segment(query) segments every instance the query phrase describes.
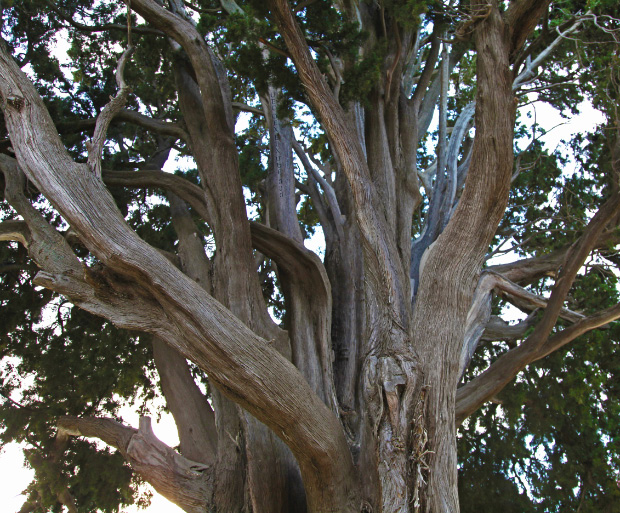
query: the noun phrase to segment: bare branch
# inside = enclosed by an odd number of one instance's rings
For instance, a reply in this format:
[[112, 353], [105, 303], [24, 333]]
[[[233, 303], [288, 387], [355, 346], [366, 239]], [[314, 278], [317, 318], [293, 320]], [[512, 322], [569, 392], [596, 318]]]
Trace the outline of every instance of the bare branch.
[[26, 222], [17, 220], [8, 220], [0, 223], [0, 241], [13, 241], [18, 242], [28, 249], [30, 243], [31, 237], [30, 231]]
[[265, 114], [263, 110], [259, 108], [250, 106], [240, 102], [232, 102], [232, 106], [234, 110], [235, 109], [242, 111], [248, 112], [262, 116], [266, 115]]
[[3, 232], [5, 237], [11, 237], [24, 245], [28, 250], [30, 255], [38, 266], [51, 272], [66, 273], [78, 276], [83, 276], [83, 267], [62, 235], [55, 230], [31, 204], [23, 192], [26, 180], [15, 159], [4, 155], [0, 154], [0, 170], [3, 174], [6, 182], [5, 191], [6, 199], [17, 212], [24, 218], [24, 222], [16, 221], [6, 221], [1, 224], [4, 228]]
[[146, 116], [138, 112], [126, 109], [120, 109], [113, 119], [113, 122], [126, 122], [134, 124], [160, 134], [172, 136], [187, 142], [189, 141], [189, 137], [186, 131], [178, 124], [164, 121]]
[[570, 249], [559, 273], [542, 319], [528, 339], [527, 343], [533, 348], [538, 348], [545, 340], [554, 326], [565, 299], [579, 270], [588, 256], [595, 247], [609, 222], [617, 216], [620, 211], [620, 191], [616, 191], [598, 211], [588, 224], [583, 234]]
[[515, 91], [525, 85], [536, 76], [536, 70], [551, 54], [559, 44], [565, 40], [566, 36], [576, 31], [583, 22], [585, 18], [580, 18], [575, 21], [576, 22], [561, 33], [559, 26], [557, 29], [559, 36], [552, 42], [533, 60], [529, 57], [525, 63], [525, 68], [516, 78], [513, 84], [513, 90]]
[[118, 450], [134, 469], [162, 495], [181, 507], [188, 513], [199, 513], [209, 509], [213, 494], [214, 480], [213, 474], [214, 468], [185, 458], [156, 438], [152, 430], [150, 418], [141, 417], [139, 430], [128, 427], [112, 419], [95, 417], [83, 418], [66, 416], [58, 419], [58, 433], [59, 437], [80, 436], [100, 439]]
[[[506, 298], [509, 302], [522, 309], [530, 311], [542, 308], [546, 308], [548, 303], [548, 299], [544, 298], [525, 289], [517, 285], [501, 275], [497, 274], [494, 285], [496, 289], [500, 290], [500, 295]], [[584, 315], [570, 310], [563, 307], [559, 311], [559, 317], [571, 322], [575, 322], [584, 318]]]
[[560, 266], [566, 257], [569, 247], [565, 248], [546, 255], [519, 260], [511, 263], [491, 266], [486, 270], [502, 275], [505, 278], [516, 283], [528, 283], [545, 276], [555, 277]]
[[[538, 358], [545, 351], [546, 341], [560, 314], [566, 297], [579, 270], [605, 230], [609, 222], [617, 216], [620, 211], [620, 192], [616, 191], [605, 203], [590, 221], [584, 233], [568, 251], [542, 318], [528, 338], [518, 347], [504, 354], [485, 371], [457, 391], [457, 418], [459, 423], [502, 389], [528, 364]], [[579, 328], [572, 328], [577, 332]]]
[[[441, 83], [441, 75], [437, 74], [427, 92], [422, 97], [418, 112], [419, 125], [418, 136], [420, 139], [426, 136], [429, 127], [432, 120], [437, 101], [440, 95]], [[464, 55], [466, 49], [465, 45], [458, 45], [452, 48], [449, 57], [449, 70], [448, 74], [451, 74], [454, 68]]]
[[214, 412], [206, 398], [195, 383], [185, 358], [163, 340], [157, 337], [153, 337], [152, 344], [154, 361], [159, 375], [162, 389], [168, 408], [174, 417], [180, 442], [179, 449], [182, 455], [186, 458], [206, 464], [211, 464], [216, 461], [217, 447], [217, 437]]
[[289, 314], [293, 320], [290, 334], [292, 338], [293, 360], [304, 375], [313, 389], [334, 412], [338, 412], [338, 404], [336, 398], [331, 360], [332, 354], [330, 335], [332, 303], [331, 286], [323, 264], [318, 256], [293, 239], [257, 223], [251, 223], [253, 247], [276, 262], [283, 281], [287, 285], [291, 310]]
[[285, 57], [289, 59], [291, 59], [291, 55], [285, 51], [273, 44], [261, 37], [257, 40], [261, 43], [269, 50], [280, 55]]
[[457, 391], [456, 414], [457, 424], [459, 424], [483, 404], [499, 392], [524, 368], [530, 363], [543, 358], [585, 333], [620, 318], [620, 304], [583, 319], [568, 327], [548, 339], [544, 345], [534, 352], [527, 352], [526, 341], [517, 347], [505, 353], [483, 373]]
[[[448, 143], [446, 139], [445, 119], [440, 115], [438, 153], [436, 160], [426, 173], [420, 174], [425, 189], [430, 190], [430, 172], [437, 175], [429, 200], [430, 204], [422, 233], [411, 245], [410, 274], [413, 281], [413, 290], [414, 296], [417, 291], [422, 256], [428, 247], [434, 242], [450, 220], [452, 214], [458, 183], [458, 156], [459, 150], [475, 111], [475, 102], [471, 102], [463, 110], [459, 116]], [[442, 99], [447, 97], [448, 58], [445, 50], [442, 59], [442, 76], [446, 78], [442, 82]], [[440, 106], [440, 112], [444, 112], [447, 106]]]
[[305, 150], [299, 142], [293, 139], [293, 148], [307, 173], [313, 177], [321, 186], [325, 194], [326, 200], [332, 215], [334, 226], [339, 237], [342, 241], [343, 235], [342, 228], [344, 221], [334, 189], [320, 173], [315, 168], [311, 163]]
[[[439, 114], [438, 140], [437, 147], [437, 174], [436, 187], [438, 194], [434, 194], [433, 200], [437, 202], [439, 206], [437, 223], [439, 231], [443, 230], [447, 221], [449, 210], [451, 209], [454, 197], [451, 185], [456, 187], [456, 177], [448, 173], [448, 168], [446, 164], [447, 150], [447, 121], [448, 99], [448, 88], [450, 79], [449, 72], [449, 61], [447, 49], [447, 45], [442, 42], [442, 51], [440, 77], [441, 85], [440, 91]], [[456, 175], [456, 164], [453, 168]]]
[[436, 64], [438, 59], [441, 46], [440, 34], [439, 32], [440, 28], [438, 24], [436, 24], [431, 35], [431, 47], [422, 74], [419, 79], [410, 102], [414, 107], [415, 114], [419, 114], [421, 104], [429, 84]]
[[535, 325], [536, 319], [537, 311], [534, 311], [524, 320], [516, 324], [511, 325], [499, 317], [497, 316], [491, 316], [485, 328], [481, 338], [482, 340], [493, 341], [505, 341], [509, 342], [523, 338], [528, 329]]
[[[446, 171], [448, 178], [446, 205], [452, 209], [457, 191], [459, 188], [459, 172], [458, 159], [459, 151], [471, 127], [471, 123], [475, 112], [475, 100], [466, 106], [459, 115], [451, 132], [446, 155]], [[451, 215], [447, 214], [445, 220], [446, 224]]]
[[420, 49], [431, 40], [430, 36], [423, 36], [423, 31], [419, 28], [417, 29], [413, 46], [409, 52], [403, 67], [403, 80], [402, 78], [404, 94], [408, 98], [411, 96], [415, 82], [414, 78], [417, 73], [422, 62]]
[[463, 345], [461, 349], [459, 375], [462, 376], [468, 366], [475, 351], [481, 339], [500, 340], [512, 340], [527, 329], [535, 319], [535, 315], [531, 314], [528, 318], [517, 326], [509, 326], [499, 318], [491, 316], [492, 292], [505, 286], [508, 280], [492, 272], [484, 272], [479, 280], [466, 321], [466, 326]]
[[134, 47], [130, 44], [124, 52], [118, 62], [116, 73], [116, 79], [119, 90], [116, 96], [106, 105], [98, 116], [93, 137], [91, 141], [87, 143], [88, 155], [88, 165], [97, 177], [101, 178], [101, 161], [102, 157], [101, 153], [105, 142], [108, 128], [112, 120], [115, 116], [125, 105], [129, 92], [129, 88], [124, 80], [123, 74], [126, 63], [134, 51]]

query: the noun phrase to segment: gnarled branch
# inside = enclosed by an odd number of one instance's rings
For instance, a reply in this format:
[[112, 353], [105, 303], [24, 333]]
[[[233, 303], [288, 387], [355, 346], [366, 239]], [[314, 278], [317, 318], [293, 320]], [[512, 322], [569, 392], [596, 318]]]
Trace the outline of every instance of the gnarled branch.
[[192, 461], [182, 456], [159, 440], [152, 431], [150, 418], [142, 416], [138, 430], [126, 426], [112, 419], [93, 417], [83, 418], [67, 416], [57, 419], [58, 438], [73, 436], [82, 436], [99, 439], [118, 450], [134, 469], [162, 495], [189, 513], [200, 513], [210, 509], [214, 483], [213, 473], [215, 467]]
[[[146, 303], [139, 315], [148, 316], [153, 323], [139, 328], [165, 337], [178, 350], [205, 370], [223, 392], [262, 421], [287, 443], [299, 462], [309, 493], [309, 503], [344, 500], [343, 505], [356, 503], [355, 472], [343, 430], [337, 418], [313, 392], [295, 367], [236, 317], [141, 239], [128, 227], [103, 183], [86, 166], [72, 162], [59, 139], [53, 123], [38, 93], [7, 52], [5, 45], [0, 45], [0, 93], [3, 99], [11, 94], [22, 98], [19, 104], [3, 107], [5, 118], [18, 161], [28, 177], [56, 208], [78, 234], [84, 245], [120, 280], [112, 280], [116, 287], [129, 282], [129, 290], [119, 290], [118, 295], [133, 293]], [[154, 15], [163, 19], [162, 23], [173, 23], [177, 18], [151, 0], [132, 0], [132, 7], [140, 4], [156, 11]], [[56, 289], [63, 288], [65, 276], [46, 275], [38, 284]], [[98, 314], [115, 320], [122, 305], [106, 302], [107, 308]], [[84, 287], [74, 279], [68, 285], [77, 286], [76, 292], [84, 292]]]

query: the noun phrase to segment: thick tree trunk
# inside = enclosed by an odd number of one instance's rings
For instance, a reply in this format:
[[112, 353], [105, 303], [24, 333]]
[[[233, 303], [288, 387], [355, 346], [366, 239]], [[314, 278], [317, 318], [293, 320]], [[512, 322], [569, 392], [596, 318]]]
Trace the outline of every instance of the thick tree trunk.
[[[213, 232], [217, 249], [212, 261], [206, 255], [186, 204], [173, 193], [169, 196], [182, 273], [128, 228], [96, 173], [70, 160], [39, 97], [3, 47], [0, 57], [2, 102], [17, 160], [1, 157], [0, 166], [7, 177], [7, 197], [29, 225], [3, 224], [13, 238], [25, 244], [43, 272], [37, 282], [67, 295], [77, 304], [120, 325], [154, 334], [153, 350], [164, 393], [179, 427], [181, 456], [154, 439], [145, 420], [138, 432], [103, 419], [84, 421], [65, 419], [59, 424], [65, 435], [99, 436], [118, 448], [134, 466], [187, 511], [275, 513], [299, 512], [458, 513], [456, 445], [457, 385], [463, 370], [463, 344], [472, 329], [479, 338], [487, 319], [489, 289], [475, 297], [484, 257], [506, 206], [512, 171], [515, 102], [510, 64], [526, 30], [509, 26], [525, 18], [528, 34], [540, 7], [522, 0], [503, 16], [496, 1], [472, 2], [473, 38], [477, 53], [476, 133], [464, 189], [454, 210], [455, 194], [448, 194], [432, 234], [411, 253], [411, 218], [420, 203], [416, 158], [420, 126], [425, 132], [433, 110], [422, 101], [428, 88], [432, 106], [447, 88], [451, 60], [443, 51], [443, 78], [431, 79], [441, 47], [438, 26], [414, 95], [404, 94], [401, 79], [414, 34], [389, 18], [372, 27], [370, 40], [375, 42], [395, 31], [381, 75], [365, 110], [353, 102], [346, 111], [326, 84], [286, 0], [269, 2], [305, 90], [326, 131], [334, 157], [337, 178], [312, 174], [310, 161], [294, 138], [292, 124], [278, 116], [278, 89], [270, 85], [262, 100], [271, 142], [267, 186], [270, 227], [251, 223], [247, 219], [235, 145], [230, 93], [218, 61], [190, 22], [152, 0], [132, 0], [131, 6], [150, 23], [167, 34], [178, 52], [174, 66], [179, 106], [203, 187], [175, 189], [198, 208]], [[18, 164], [76, 231], [86, 247], [101, 261], [105, 271], [97, 274], [82, 264], [62, 237], [45, 224], [24, 197]], [[305, 247], [296, 212], [293, 150], [303, 162], [326, 233], [325, 264]], [[275, 262], [287, 307], [286, 332], [268, 316], [255, 268], [253, 248]], [[212, 408], [193, 381], [185, 357], [205, 370], [212, 386]], [[354, 20], [376, 20], [375, 6], [343, 1], [342, 10]], [[443, 160], [452, 158], [449, 190], [456, 186], [458, 148], [440, 153], [438, 169], [448, 172]], [[529, 274], [547, 272], [550, 263], [539, 261]], [[440, 122], [440, 149], [447, 144], [446, 126]], [[228, 13], [241, 9], [232, 2], [221, 2]], [[156, 470], [146, 468], [150, 455], [157, 460]], [[457, 132], [463, 136], [470, 122], [467, 118]]]

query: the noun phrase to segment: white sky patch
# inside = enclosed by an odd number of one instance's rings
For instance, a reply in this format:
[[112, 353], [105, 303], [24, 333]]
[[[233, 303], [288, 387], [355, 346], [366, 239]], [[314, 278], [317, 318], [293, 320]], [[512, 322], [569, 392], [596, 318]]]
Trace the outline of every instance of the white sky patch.
[[5, 445], [0, 453], [0, 468], [3, 469], [0, 481], [0, 501], [4, 510], [8, 512], [18, 512], [25, 500], [22, 492], [31, 481], [34, 474], [32, 470], [25, 467], [24, 462], [23, 448], [20, 444], [12, 443]]
[[526, 122], [528, 113], [532, 123], [537, 123], [547, 131], [544, 135], [537, 134], [543, 143], [544, 147], [551, 152], [562, 146], [564, 142], [569, 142], [577, 133], [590, 133], [594, 131], [597, 126], [605, 122], [606, 118], [601, 112], [597, 110], [588, 102], [583, 102], [578, 105], [579, 114], [568, 118], [562, 117], [560, 111], [547, 103], [539, 101], [525, 106], [519, 109], [523, 117], [522, 121]]

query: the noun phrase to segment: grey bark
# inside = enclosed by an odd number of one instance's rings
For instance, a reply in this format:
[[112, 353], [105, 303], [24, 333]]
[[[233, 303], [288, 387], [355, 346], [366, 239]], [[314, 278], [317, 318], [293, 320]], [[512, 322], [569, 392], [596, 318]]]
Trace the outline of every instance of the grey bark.
[[[122, 305], [107, 304], [96, 310], [87, 286], [76, 277], [49, 273], [40, 277], [39, 283], [68, 295], [79, 305], [112, 319], [121, 326], [150, 331], [165, 336], [185, 355], [209, 372], [210, 378], [238, 402], [266, 423], [291, 446], [300, 464], [304, 478], [311, 491], [308, 495], [309, 505], [350, 503], [354, 496], [351, 463], [343, 434], [337, 419], [312, 392], [294, 367], [193, 282], [175, 269], [155, 251], [141, 241], [128, 228], [103, 185], [88, 169], [71, 161], [57, 138], [56, 131], [40, 99], [29, 82], [2, 48], [0, 62], [3, 72], [0, 81], [0, 91], [3, 99], [12, 94], [18, 94], [24, 102], [3, 109], [19, 162], [31, 181], [43, 192], [74, 228], [87, 247], [107, 266], [125, 277], [124, 283], [136, 283], [137, 290], [145, 290], [152, 307], [127, 312]], [[256, 378], [267, 386], [269, 393], [263, 388], [249, 389], [243, 384], [256, 383]], [[26, 143], [34, 132], [39, 143], [33, 146]], [[312, 416], [312, 423], [303, 422], [304, 412]], [[107, 282], [114, 282], [114, 275], [108, 275]], [[162, 325], [162, 317], [167, 317], [167, 322]], [[343, 465], [348, 469], [335, 470]]]

